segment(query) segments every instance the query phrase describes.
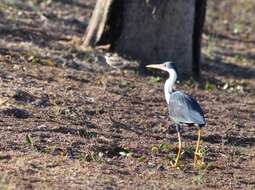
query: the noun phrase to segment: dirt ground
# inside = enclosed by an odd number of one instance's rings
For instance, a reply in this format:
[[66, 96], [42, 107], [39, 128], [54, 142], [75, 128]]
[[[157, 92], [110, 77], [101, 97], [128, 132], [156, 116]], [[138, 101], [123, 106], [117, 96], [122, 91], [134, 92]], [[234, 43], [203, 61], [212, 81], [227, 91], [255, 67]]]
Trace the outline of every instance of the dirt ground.
[[0, 5], [0, 113], [0, 189], [147, 189], [255, 189], [255, 30], [255, 4], [254, 0], [209, 1], [207, 21], [205, 28], [203, 47], [202, 81], [198, 83], [191, 80], [177, 84], [176, 88], [193, 95], [201, 104], [205, 112], [207, 124], [203, 131], [202, 158], [205, 163], [202, 168], [193, 169], [193, 152], [197, 136], [195, 128], [184, 128], [182, 135], [184, 146], [179, 169], [169, 168], [169, 162], [175, 158], [178, 145], [177, 134], [169, 121], [167, 109], [163, 94], [163, 77], [141, 76], [137, 74], [136, 67], [120, 72], [108, 67], [103, 60], [101, 51], [84, 51], [79, 44], [94, 6], [95, 0], [21, 0], [1, 0]]

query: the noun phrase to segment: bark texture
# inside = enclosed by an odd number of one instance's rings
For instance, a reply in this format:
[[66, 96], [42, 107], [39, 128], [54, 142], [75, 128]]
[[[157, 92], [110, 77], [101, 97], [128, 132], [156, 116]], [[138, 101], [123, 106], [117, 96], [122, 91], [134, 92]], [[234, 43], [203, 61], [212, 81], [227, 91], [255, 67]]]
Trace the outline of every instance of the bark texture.
[[160, 63], [166, 61], [171, 61], [176, 62], [180, 76], [190, 76], [199, 75], [200, 49], [201, 37], [205, 11], [206, 0], [119, 0], [98, 0], [93, 15], [86, 33], [87, 34], [84, 45], [93, 46], [100, 44], [110, 44], [113, 51], [115, 51], [121, 54], [125, 54], [137, 59], [141, 59], [141, 67], [153, 63]]
[[86, 46], [93, 46], [97, 44], [100, 40], [102, 37], [105, 30], [106, 24], [110, 10], [110, 8], [114, 0], [97, 0], [97, 1], [92, 17], [90, 21], [89, 26], [86, 31], [85, 38], [83, 45]]

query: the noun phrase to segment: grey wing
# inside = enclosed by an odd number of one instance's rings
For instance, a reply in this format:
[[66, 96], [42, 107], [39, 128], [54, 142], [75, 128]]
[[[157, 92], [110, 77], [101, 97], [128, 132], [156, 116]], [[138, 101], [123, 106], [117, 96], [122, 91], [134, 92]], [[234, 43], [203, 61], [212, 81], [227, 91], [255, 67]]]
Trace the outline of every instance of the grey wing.
[[195, 99], [188, 95], [187, 95], [184, 93], [178, 91], [171, 94], [170, 95], [168, 109], [169, 107], [169, 115], [172, 120], [176, 123], [184, 123], [191, 124], [204, 125], [205, 123], [203, 111], [200, 106]]

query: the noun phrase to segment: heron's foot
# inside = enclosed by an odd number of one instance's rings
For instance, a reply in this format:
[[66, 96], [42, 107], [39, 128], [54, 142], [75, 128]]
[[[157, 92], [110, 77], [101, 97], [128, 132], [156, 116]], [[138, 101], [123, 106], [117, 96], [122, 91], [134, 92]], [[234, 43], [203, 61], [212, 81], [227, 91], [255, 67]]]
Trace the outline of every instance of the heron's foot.
[[202, 160], [196, 160], [198, 161], [194, 161], [194, 168], [199, 169], [205, 169], [207, 167], [206, 163]]
[[194, 161], [201, 160], [202, 156], [202, 154], [199, 150], [199, 152], [195, 152], [194, 155]]
[[199, 152], [195, 152], [194, 155], [194, 168], [196, 168], [200, 169], [205, 168], [206, 164], [205, 163], [202, 159], [202, 154], [199, 150]]
[[171, 161], [170, 163], [170, 167], [173, 168], [179, 168], [180, 164], [180, 162], [178, 161], [173, 161], [175, 162]]
[[194, 152], [194, 162], [196, 162], [202, 159], [202, 154], [200, 150], [198, 152]]

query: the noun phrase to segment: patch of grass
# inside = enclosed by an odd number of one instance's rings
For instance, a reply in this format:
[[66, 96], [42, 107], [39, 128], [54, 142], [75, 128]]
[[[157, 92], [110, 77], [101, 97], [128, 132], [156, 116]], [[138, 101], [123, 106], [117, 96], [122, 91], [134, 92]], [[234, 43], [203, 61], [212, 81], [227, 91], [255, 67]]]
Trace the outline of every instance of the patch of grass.
[[204, 146], [201, 146], [200, 151], [202, 159], [203, 159], [207, 156], [209, 152], [209, 148]]
[[137, 87], [132, 83], [127, 82], [129, 81], [122, 81], [119, 85], [120, 88], [122, 89], [126, 89], [128, 91], [132, 91]]
[[208, 154], [209, 150], [208, 147], [206, 147], [202, 146], [200, 149], [200, 160], [198, 160], [198, 162], [196, 166], [197, 169], [200, 170], [205, 170], [211, 167], [211, 166], [210, 162], [208, 165], [205, 161], [205, 158]]
[[45, 153], [49, 154], [53, 154], [52, 153], [55, 149], [57, 147], [53, 146], [48, 146], [45, 151]]
[[172, 147], [171, 144], [167, 143], [161, 143], [159, 147], [160, 150], [164, 152], [168, 152]]
[[245, 60], [245, 56], [241, 54], [236, 54], [234, 57], [235, 62], [243, 62]]
[[53, 66], [57, 64], [52, 60], [48, 58], [45, 58], [40, 60], [40, 64], [49, 66]]
[[154, 154], [158, 153], [159, 152], [159, 148], [156, 146], [152, 146], [151, 149], [151, 153]]
[[215, 90], [216, 89], [217, 89], [216, 85], [207, 80], [206, 81], [204, 85], [204, 90], [211, 91]]
[[192, 180], [192, 182], [196, 185], [201, 185], [205, 183], [206, 181], [205, 177], [205, 173], [203, 172], [199, 172], [198, 175], [194, 176]]
[[34, 10], [34, 11], [36, 10], [34, 5], [33, 1], [29, 1], [26, 3], [21, 2], [23, 1], [13, 0], [1, 0], [4, 1], [0, 3], [2, 4], [3, 3], [9, 6], [13, 6], [15, 9], [20, 10]]
[[48, 153], [54, 156], [62, 156], [63, 157], [67, 155], [68, 154], [66, 150], [58, 147], [54, 147], [47, 149]]
[[89, 161], [94, 161], [94, 162], [98, 160], [98, 157], [96, 153], [94, 152], [89, 153], [91, 154], [85, 154], [85, 160], [91, 162]]
[[98, 105], [100, 104], [96, 105], [96, 108], [95, 113], [98, 115], [100, 115], [104, 113], [104, 108], [100, 105]]
[[193, 157], [194, 156], [195, 148], [192, 146], [186, 146], [184, 147], [183, 147], [182, 151], [182, 155], [189, 157]]
[[204, 159], [202, 159], [198, 161], [195, 167], [197, 169], [201, 171], [201, 170], [205, 170], [208, 169], [211, 165], [212, 164], [207, 164], [202, 160]]
[[138, 161], [144, 163], [146, 161], [146, 157], [144, 156], [142, 156], [138, 158]]
[[215, 52], [217, 47], [216, 43], [216, 39], [217, 40], [215, 36], [211, 35], [208, 35], [204, 37], [208, 39], [207, 47], [206, 45], [203, 49], [203, 53], [207, 54], [205, 55], [208, 56], [209, 58], [213, 58], [214, 56], [214, 52]]
[[0, 179], [0, 189], [3, 190], [12, 190], [16, 189], [16, 186], [11, 179], [9, 179], [5, 176], [1, 176]]
[[27, 134], [25, 138], [25, 144], [32, 146], [34, 145], [33, 141], [30, 134]]
[[78, 113], [76, 112], [71, 108], [63, 108], [56, 106], [54, 108], [54, 112], [55, 112], [57, 116], [62, 116], [76, 122], [80, 122], [82, 118], [81, 119], [80, 115], [76, 114]]
[[235, 34], [239, 34], [244, 32], [247, 28], [243, 23], [235, 23], [233, 29], [233, 33]]
[[176, 83], [180, 85], [181, 85], [185, 86], [183, 87], [194, 88], [199, 86], [199, 83], [196, 81], [192, 79], [188, 79], [190, 80], [177, 81]]
[[149, 80], [154, 83], [159, 83], [164, 81], [164, 78], [159, 76], [154, 77], [156, 76], [152, 76], [148, 78], [150, 79]]
[[84, 129], [80, 129], [79, 131], [78, 129], [78, 134], [80, 137], [89, 138], [97, 137], [97, 133], [95, 132], [91, 132], [87, 131]]
[[86, 153], [81, 153], [77, 155], [77, 159], [79, 159], [81, 161], [93, 162], [98, 161], [100, 160], [102, 156], [98, 154], [97, 154], [94, 152], [89, 152], [91, 153], [88, 153], [84, 154]]
[[76, 158], [81, 161], [87, 160], [86, 159], [86, 158], [85, 154], [81, 153], [82, 154], [78, 154]]
[[43, 57], [37, 55], [33, 52], [29, 51], [25, 51], [20, 54], [25, 57], [29, 62], [36, 65], [37, 64], [39, 64], [47, 66], [55, 66], [56, 64], [51, 58]]
[[93, 53], [86, 53], [78, 55], [78, 57], [76, 57], [82, 61], [84, 61], [90, 63], [95, 63], [99, 62], [98, 58], [95, 53], [91, 52]]
[[240, 157], [241, 156], [241, 152], [238, 150], [234, 151], [229, 153], [231, 157]]
[[245, 90], [249, 84], [250, 83], [245, 82], [247, 81], [241, 80], [240, 82], [230, 81], [225, 82], [225, 83], [222, 87], [223, 90], [230, 92], [235, 92], [244, 93]]

